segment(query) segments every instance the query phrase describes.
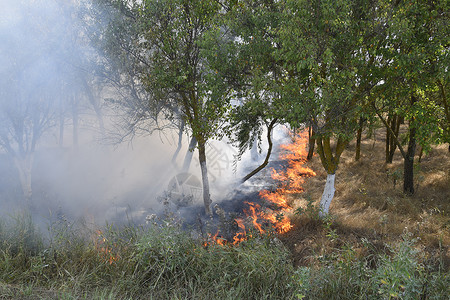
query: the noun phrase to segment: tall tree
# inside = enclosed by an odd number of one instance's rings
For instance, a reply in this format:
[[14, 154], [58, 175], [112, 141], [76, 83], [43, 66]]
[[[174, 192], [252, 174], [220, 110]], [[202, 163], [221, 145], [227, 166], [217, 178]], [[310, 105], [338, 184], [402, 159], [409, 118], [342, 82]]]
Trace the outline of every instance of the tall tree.
[[0, 38], [3, 42], [0, 45], [0, 145], [13, 159], [17, 168], [25, 200], [31, 205], [32, 191], [32, 170], [34, 154], [38, 144], [42, 137], [54, 123], [55, 109], [55, 102], [61, 91], [60, 86], [64, 80], [59, 68], [57, 39], [60, 33], [52, 26], [58, 23], [56, 16], [57, 8], [54, 2], [44, 8], [43, 1], [37, 1], [30, 5], [26, 5], [21, 1], [7, 3], [3, 9], [10, 15], [1, 16], [3, 22], [0, 23]]
[[[391, 2], [387, 1], [382, 3], [379, 14], [385, 25], [385, 33], [378, 38], [383, 47], [377, 48], [377, 55], [382, 58], [383, 63], [379, 65], [380, 82], [373, 91], [378, 99], [374, 104], [376, 112], [385, 125], [390, 137], [399, 148], [404, 160], [404, 182], [403, 189], [406, 194], [414, 194], [414, 159], [417, 142], [427, 148], [431, 143], [443, 141], [444, 131], [440, 125], [441, 115], [439, 105], [430, 98], [429, 91], [434, 90], [439, 80], [448, 77], [443, 70], [448, 64], [448, 31], [448, 9], [445, 1], [401, 1]], [[398, 137], [397, 124], [392, 124], [392, 114], [393, 110], [398, 117], [405, 118], [408, 124], [407, 149], [405, 150]], [[395, 149], [392, 141], [390, 147], [391, 151]], [[388, 162], [392, 159], [388, 157]]]
[[1, 76], [0, 87], [0, 146], [7, 151], [14, 160], [17, 167], [25, 199], [30, 202], [32, 197], [32, 170], [34, 153], [45, 136], [59, 120], [60, 124], [59, 142], [62, 143], [65, 119], [68, 111], [73, 110], [73, 134], [75, 143], [78, 134], [77, 125], [79, 108], [83, 99], [92, 106], [99, 120], [99, 128], [103, 127], [100, 105], [95, 98], [92, 87], [93, 70], [92, 63], [96, 55], [85, 34], [79, 32], [84, 16], [81, 10], [90, 6], [82, 0], [75, 0], [62, 3], [54, 0], [20, 1], [5, 1], [0, 16], [0, 37], [2, 41], [0, 45], [0, 72]]
[[[369, 67], [374, 63], [374, 57], [367, 53], [368, 44], [373, 40], [373, 32], [376, 28], [374, 23], [376, 7], [373, 2], [364, 0], [312, 1], [287, 0], [280, 29], [283, 46], [280, 52], [286, 71], [286, 82], [283, 96], [286, 101], [286, 106], [291, 107], [292, 114], [290, 122], [307, 124], [311, 123], [315, 133], [318, 155], [327, 174], [327, 180], [320, 203], [321, 215], [326, 215], [334, 195], [335, 174], [339, 164], [340, 157], [358, 127], [359, 113], [362, 101], [374, 84]], [[335, 140], [334, 146], [332, 140], [334, 136]]]
[[233, 49], [237, 58], [234, 62], [238, 76], [234, 82], [239, 98], [239, 103], [235, 107], [230, 119], [229, 133], [232, 135], [231, 139], [239, 146], [238, 159], [242, 156], [246, 150], [255, 147], [260, 148], [264, 132], [266, 132], [268, 147], [264, 161], [241, 180], [244, 182], [256, 174], [268, 164], [273, 146], [272, 137], [272, 131], [277, 124], [282, 122], [286, 112], [281, 109], [280, 105], [281, 97], [280, 90], [283, 83], [281, 72], [282, 68], [276, 57], [276, 52], [280, 45], [276, 40], [276, 31], [280, 22], [281, 7], [279, 2], [273, 0], [265, 1], [243, 0], [232, 6], [227, 16], [227, 26], [235, 37]]
[[[124, 25], [132, 30], [124, 33], [116, 30], [114, 36], [120, 47], [116, 57], [129, 55], [134, 63], [139, 80], [148, 95], [147, 102], [141, 104], [145, 111], [161, 114], [167, 119], [173, 119], [176, 111], [186, 127], [197, 142], [203, 185], [203, 199], [206, 213], [211, 214], [210, 206], [211, 202], [205, 152], [206, 143], [212, 138], [220, 135], [220, 130], [227, 112], [232, 91], [226, 83], [227, 79], [213, 67], [217, 64], [228, 64], [227, 57], [222, 55], [223, 45], [222, 41], [226, 40], [226, 33], [215, 22], [223, 9], [219, 1], [146, 0], [144, 1], [102, 1], [114, 4], [121, 11], [120, 22], [110, 24], [110, 28]], [[129, 52], [124, 54], [123, 49]]]

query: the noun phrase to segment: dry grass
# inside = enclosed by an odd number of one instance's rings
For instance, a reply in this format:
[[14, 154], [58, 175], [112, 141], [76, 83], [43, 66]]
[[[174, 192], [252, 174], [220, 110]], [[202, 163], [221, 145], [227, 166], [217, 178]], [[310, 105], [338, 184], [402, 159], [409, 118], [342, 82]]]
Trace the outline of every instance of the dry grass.
[[[336, 193], [330, 208], [330, 212], [334, 218], [333, 224], [327, 229], [319, 222], [301, 217], [294, 218], [295, 228], [282, 238], [293, 254], [295, 263], [299, 265], [310, 265], [313, 254], [325, 254], [342, 245], [350, 245], [355, 249], [365, 249], [362, 245], [363, 238], [380, 248], [384, 244], [398, 241], [405, 231], [411, 232], [419, 240], [418, 247], [421, 247], [427, 257], [441, 256], [448, 268], [450, 261], [450, 156], [447, 145], [436, 146], [427, 154], [423, 156], [415, 171], [416, 194], [407, 197], [402, 191], [403, 158], [397, 150], [392, 164], [386, 165], [384, 161], [384, 139], [375, 140], [366, 138], [361, 144], [361, 157], [358, 162], [354, 162], [355, 144], [351, 143], [344, 152], [336, 176]], [[295, 199], [296, 205], [304, 206], [306, 197], [316, 200], [320, 199], [326, 179], [326, 173], [320, 163], [319, 157], [315, 156], [307, 165], [317, 173], [316, 177], [307, 178], [305, 185], [306, 195], [300, 195]], [[334, 238], [330, 238], [329, 230], [338, 235]], [[380, 131], [376, 136], [380, 137], [384, 134]], [[362, 257], [368, 254], [361, 252]]]

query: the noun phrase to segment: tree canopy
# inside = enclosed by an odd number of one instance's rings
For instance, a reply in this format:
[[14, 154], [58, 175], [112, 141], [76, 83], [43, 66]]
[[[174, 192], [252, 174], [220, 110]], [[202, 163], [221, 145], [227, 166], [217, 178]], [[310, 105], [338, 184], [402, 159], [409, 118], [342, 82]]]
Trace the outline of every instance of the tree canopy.
[[[145, 111], [169, 119], [180, 119], [189, 133], [197, 140], [204, 183], [204, 201], [207, 212], [210, 203], [206, 170], [205, 144], [212, 138], [222, 136], [225, 123], [228, 131], [240, 145], [240, 154], [261, 138], [264, 124], [271, 131], [275, 123], [283, 123], [295, 128], [310, 126], [313, 130], [319, 156], [325, 171], [334, 178], [343, 151], [367, 118], [373, 120], [377, 115], [389, 133], [389, 143], [397, 145], [405, 160], [405, 192], [412, 193], [413, 166], [416, 142], [426, 149], [433, 143], [449, 142], [448, 73], [448, 11], [446, 1], [328, 0], [319, 1], [297, 0], [270, 1], [193, 1], [173, 0], [155, 1], [97, 0], [114, 8], [117, 13], [109, 24], [106, 48], [123, 69], [133, 72], [131, 84], [140, 83], [146, 96], [138, 101], [140, 108], [133, 111], [139, 116]], [[403, 149], [404, 144], [392, 126], [394, 118], [397, 125], [404, 119], [408, 121], [407, 150]], [[326, 188], [327, 199], [326, 212], [334, 192], [334, 187]], [[390, 153], [396, 149], [391, 144]]]

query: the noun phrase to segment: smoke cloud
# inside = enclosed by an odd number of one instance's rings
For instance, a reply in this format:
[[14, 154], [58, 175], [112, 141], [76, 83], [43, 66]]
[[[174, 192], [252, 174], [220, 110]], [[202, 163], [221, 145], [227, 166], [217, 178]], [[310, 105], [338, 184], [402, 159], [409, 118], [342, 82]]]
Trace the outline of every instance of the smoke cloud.
[[[30, 159], [32, 197], [31, 201], [32, 211], [36, 218], [50, 221], [56, 218], [66, 218], [72, 220], [83, 218], [102, 226], [105, 221], [116, 222], [132, 221], [136, 223], [144, 223], [146, 215], [161, 212], [163, 199], [171, 198], [172, 206], [182, 205], [175, 197], [190, 197], [189, 205], [202, 205], [199, 166], [196, 151], [188, 172], [180, 170], [188, 150], [188, 138], [183, 136], [183, 146], [175, 162], [170, 161], [177, 148], [178, 134], [175, 130], [157, 134], [136, 137], [130, 142], [112, 145], [101, 142], [108, 132], [114, 131], [117, 117], [103, 99], [121, 96], [118, 92], [98, 78], [102, 60], [89, 37], [99, 22], [86, 13], [92, 5], [88, 1], [80, 0], [65, 1], [51, 0], [22, 1], [18, 0], [1, 0], [0, 25], [0, 215], [13, 214], [21, 209], [25, 204], [20, 170], [14, 162]], [[222, 141], [213, 141], [207, 145], [207, 156], [212, 198], [215, 203], [231, 199], [229, 192], [236, 188], [236, 183], [248, 170], [264, 160], [264, 150], [261, 156], [246, 154], [243, 158], [247, 163], [234, 164], [236, 149]], [[277, 133], [274, 139], [281, 139], [286, 135]]]

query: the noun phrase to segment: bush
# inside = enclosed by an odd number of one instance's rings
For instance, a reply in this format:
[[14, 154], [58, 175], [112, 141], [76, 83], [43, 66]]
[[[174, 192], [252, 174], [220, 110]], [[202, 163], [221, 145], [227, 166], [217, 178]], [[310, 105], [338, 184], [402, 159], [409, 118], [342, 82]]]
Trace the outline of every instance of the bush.
[[303, 267], [296, 270], [295, 277], [297, 288], [296, 296], [300, 299], [447, 299], [450, 284], [448, 276], [440, 267], [436, 273], [418, 262], [418, 253], [414, 248], [414, 241], [409, 234], [405, 234], [401, 243], [394, 247], [390, 247], [393, 257], [385, 253], [378, 254], [377, 259], [378, 263], [375, 269], [369, 267], [369, 258], [359, 260], [352, 249], [344, 248], [331, 257], [322, 259], [322, 264], [316, 268], [308, 267]]

